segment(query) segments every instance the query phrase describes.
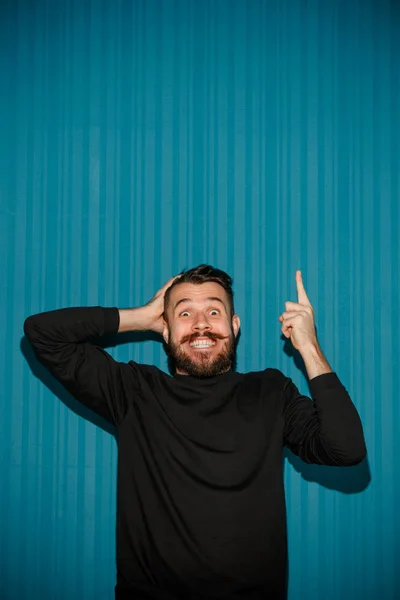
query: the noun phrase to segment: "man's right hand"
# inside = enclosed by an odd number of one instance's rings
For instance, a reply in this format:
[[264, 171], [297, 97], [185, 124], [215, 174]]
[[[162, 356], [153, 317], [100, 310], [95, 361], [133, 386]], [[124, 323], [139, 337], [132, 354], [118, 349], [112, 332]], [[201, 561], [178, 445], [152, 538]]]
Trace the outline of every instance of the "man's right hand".
[[162, 335], [163, 327], [164, 299], [166, 290], [171, 286], [173, 282], [179, 275], [169, 279], [147, 304], [139, 308], [129, 309], [123, 309], [119, 310], [120, 318], [120, 324], [118, 332], [122, 332], [138, 330], [145, 331], [153, 331]]
[[165, 293], [170, 286], [171, 286], [173, 282], [178, 276], [174, 276], [168, 280], [160, 290], [158, 290], [154, 297], [141, 309], [146, 312], [146, 315], [150, 325], [148, 329], [156, 332], [162, 334], [163, 328], [164, 299]]

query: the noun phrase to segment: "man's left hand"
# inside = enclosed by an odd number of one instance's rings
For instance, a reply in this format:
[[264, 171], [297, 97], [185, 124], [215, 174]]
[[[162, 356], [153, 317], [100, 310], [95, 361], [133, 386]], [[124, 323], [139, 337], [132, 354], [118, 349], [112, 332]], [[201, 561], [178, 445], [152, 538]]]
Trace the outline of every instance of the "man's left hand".
[[300, 352], [307, 349], [312, 346], [317, 347], [318, 345], [316, 334], [314, 319], [314, 311], [304, 288], [301, 271], [296, 271], [296, 284], [297, 288], [298, 302], [285, 302], [285, 311], [280, 315], [279, 320], [282, 324], [281, 331], [286, 338], [290, 339], [294, 347]]

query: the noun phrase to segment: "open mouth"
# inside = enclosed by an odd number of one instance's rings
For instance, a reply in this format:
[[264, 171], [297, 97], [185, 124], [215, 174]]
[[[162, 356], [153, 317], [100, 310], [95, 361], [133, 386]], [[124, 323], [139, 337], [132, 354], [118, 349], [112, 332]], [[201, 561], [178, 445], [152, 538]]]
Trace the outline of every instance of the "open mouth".
[[198, 349], [209, 349], [215, 346], [216, 342], [210, 339], [196, 339], [198, 340], [194, 340], [189, 344], [191, 348]]

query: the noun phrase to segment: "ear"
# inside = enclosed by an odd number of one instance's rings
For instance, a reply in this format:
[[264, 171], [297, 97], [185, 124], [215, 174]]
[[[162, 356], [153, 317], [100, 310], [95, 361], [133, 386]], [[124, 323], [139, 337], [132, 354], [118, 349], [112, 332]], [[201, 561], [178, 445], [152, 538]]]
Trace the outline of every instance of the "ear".
[[163, 328], [162, 335], [166, 344], [169, 340], [169, 328], [167, 323], [165, 319], [163, 319]]
[[239, 316], [235, 314], [232, 318], [232, 326], [235, 337], [238, 335], [240, 327], [240, 320]]

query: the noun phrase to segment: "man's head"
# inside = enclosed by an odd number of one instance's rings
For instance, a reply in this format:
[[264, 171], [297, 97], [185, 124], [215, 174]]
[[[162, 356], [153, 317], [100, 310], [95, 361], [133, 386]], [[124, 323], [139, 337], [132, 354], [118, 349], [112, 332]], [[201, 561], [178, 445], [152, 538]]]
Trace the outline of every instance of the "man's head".
[[173, 362], [177, 373], [199, 377], [208, 377], [220, 374], [230, 369], [235, 359], [236, 339], [240, 326], [239, 317], [234, 314], [232, 278], [224, 272], [207, 265], [201, 265], [183, 273], [176, 278], [164, 295], [164, 329], [163, 334], [168, 355]]

